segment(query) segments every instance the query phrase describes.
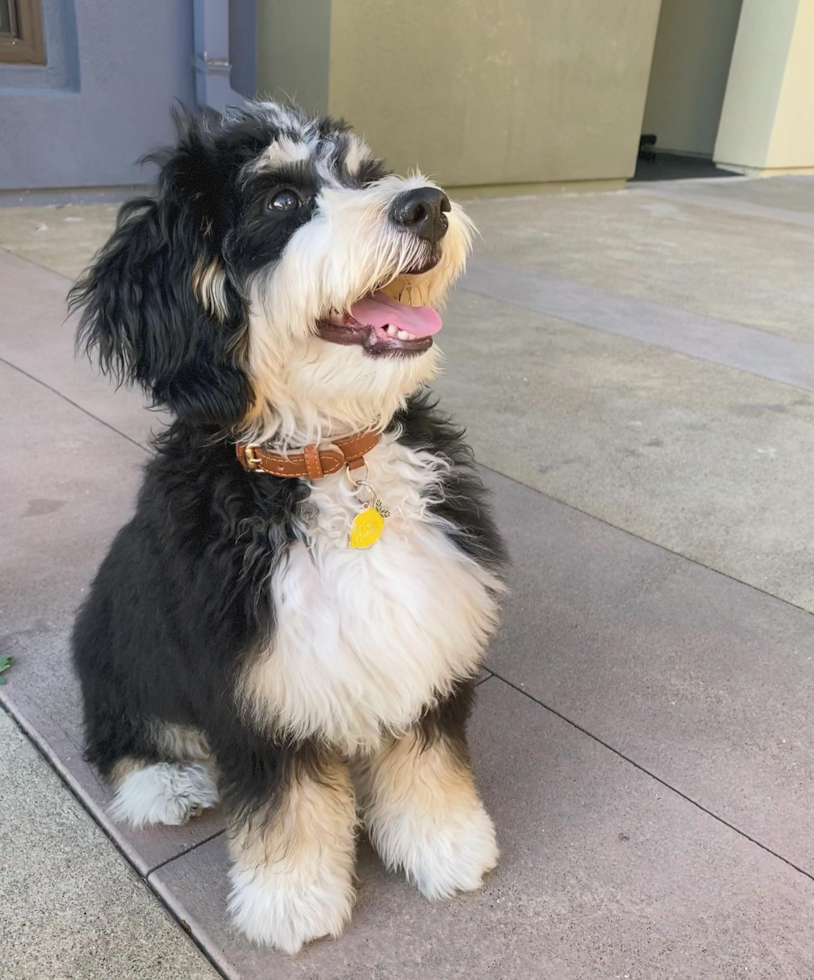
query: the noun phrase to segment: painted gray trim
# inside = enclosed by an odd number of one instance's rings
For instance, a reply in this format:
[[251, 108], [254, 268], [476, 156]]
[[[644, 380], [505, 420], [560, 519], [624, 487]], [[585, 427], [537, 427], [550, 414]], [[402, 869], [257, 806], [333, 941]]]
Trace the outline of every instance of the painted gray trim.
[[633, 194], [651, 196], [680, 203], [723, 211], [739, 215], [787, 223], [814, 229], [814, 213], [803, 212], [753, 203], [710, 193], [694, 193], [678, 187], [672, 188], [667, 185], [650, 185], [646, 188], [628, 188]]
[[703, 316], [650, 301], [627, 296], [546, 273], [526, 270], [485, 256], [470, 260], [462, 288], [498, 301], [559, 318], [582, 326], [611, 333], [733, 368], [814, 392], [814, 344], [780, 336], [735, 323]]
[[194, 29], [196, 96], [199, 106], [205, 105], [222, 112], [229, 106], [238, 106], [244, 102], [244, 96], [231, 87], [232, 66], [230, 62], [229, 33], [229, 4], [218, 0], [194, 0]]

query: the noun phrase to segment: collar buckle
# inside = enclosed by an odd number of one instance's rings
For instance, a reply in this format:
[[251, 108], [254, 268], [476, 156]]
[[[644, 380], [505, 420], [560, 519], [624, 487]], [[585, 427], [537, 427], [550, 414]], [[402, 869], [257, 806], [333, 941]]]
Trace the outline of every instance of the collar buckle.
[[262, 461], [258, 453], [258, 444], [254, 443], [247, 443], [243, 448], [244, 459], [247, 470], [258, 473], [262, 471]]

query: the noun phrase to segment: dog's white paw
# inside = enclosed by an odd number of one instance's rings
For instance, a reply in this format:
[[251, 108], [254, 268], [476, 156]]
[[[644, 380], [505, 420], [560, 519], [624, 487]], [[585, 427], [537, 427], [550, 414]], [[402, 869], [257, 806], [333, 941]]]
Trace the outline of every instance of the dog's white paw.
[[162, 763], [147, 766], [129, 773], [121, 780], [110, 808], [110, 814], [115, 820], [128, 822], [136, 829], [152, 824], [181, 825], [204, 810], [216, 806], [219, 799], [214, 769], [206, 763]]
[[229, 910], [237, 927], [254, 943], [275, 948], [289, 954], [296, 954], [305, 943], [326, 936], [338, 937], [350, 918], [355, 896], [351, 872], [347, 869], [324, 867], [308, 880], [283, 859], [274, 867], [242, 868], [233, 867], [230, 872], [232, 890], [229, 901]]
[[373, 826], [372, 832], [373, 841], [381, 857], [391, 869], [400, 868], [425, 897], [433, 901], [448, 899], [457, 893], [475, 890], [482, 885], [484, 876], [496, 866], [499, 855], [494, 824], [479, 801], [475, 807], [446, 814], [443, 819], [428, 819], [426, 814], [405, 812], [389, 819], [386, 825]]

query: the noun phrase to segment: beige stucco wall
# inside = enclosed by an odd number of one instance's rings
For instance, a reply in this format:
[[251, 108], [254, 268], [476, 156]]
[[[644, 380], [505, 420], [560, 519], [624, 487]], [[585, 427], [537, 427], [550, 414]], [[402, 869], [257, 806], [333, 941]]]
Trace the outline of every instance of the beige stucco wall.
[[656, 39], [642, 131], [657, 134], [659, 149], [710, 157], [713, 153], [741, 8], [742, 0], [663, 0]]
[[814, 129], [812, 104], [814, 100], [814, 0], [744, 0], [714, 156], [716, 163], [746, 172], [773, 172], [814, 168]]
[[[418, 167], [450, 186], [613, 179], [630, 176], [634, 171], [660, 0], [392, 0], [258, 0], [262, 24], [258, 40], [258, 68], [261, 90], [296, 92], [310, 109], [326, 88], [330, 113], [346, 117], [399, 172]], [[304, 42], [308, 22], [316, 17], [318, 34], [324, 31], [324, 4], [330, 3], [329, 57], [317, 65]]]

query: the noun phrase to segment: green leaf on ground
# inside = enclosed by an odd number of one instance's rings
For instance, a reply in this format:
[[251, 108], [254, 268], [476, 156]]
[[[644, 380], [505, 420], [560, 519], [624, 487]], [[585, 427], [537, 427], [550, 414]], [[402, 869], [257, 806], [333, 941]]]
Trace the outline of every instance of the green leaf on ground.
[[6, 684], [6, 678], [1, 675], [10, 668], [14, 660], [13, 656], [7, 655], [0, 655], [0, 686]]

